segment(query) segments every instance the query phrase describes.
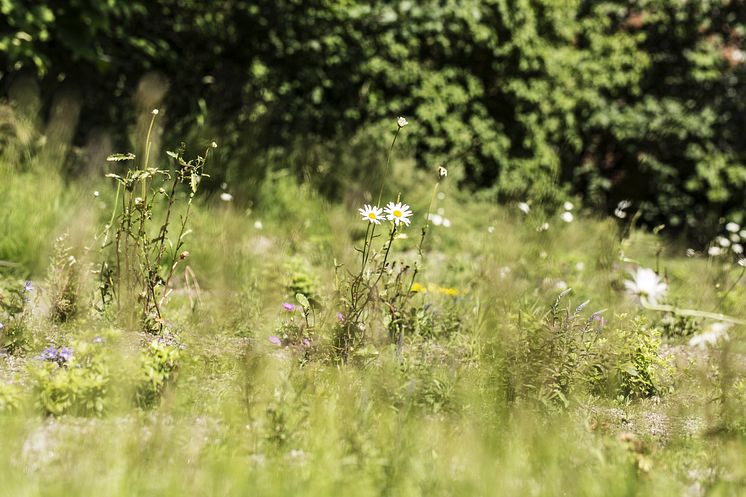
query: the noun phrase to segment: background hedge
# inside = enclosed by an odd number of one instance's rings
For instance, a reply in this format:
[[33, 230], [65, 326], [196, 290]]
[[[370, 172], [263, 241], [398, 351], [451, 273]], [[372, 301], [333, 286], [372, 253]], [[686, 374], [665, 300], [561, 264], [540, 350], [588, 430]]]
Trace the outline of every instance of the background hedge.
[[551, 205], [568, 193], [582, 194], [588, 206], [612, 211], [619, 200], [630, 199], [642, 208], [643, 222], [665, 224], [704, 241], [723, 218], [745, 222], [746, 150], [743, 142], [746, 2], [739, 0], [413, 0], [392, 1], [320, 0], [199, 1], [195, 0], [63, 0], [47, 2], [0, 0], [0, 77], [6, 93], [22, 75], [38, 78], [47, 113], [57, 91], [75, 91], [83, 103], [75, 140], [82, 144], [96, 128], [118, 129], [136, 119], [131, 101], [143, 76], [155, 72], [169, 83], [165, 106], [172, 140], [207, 131], [220, 137], [222, 156], [218, 177], [247, 187], [278, 166], [312, 177], [327, 194], [336, 196], [348, 177], [360, 178], [380, 156], [383, 140], [370, 140], [398, 115], [406, 115], [414, 125], [407, 129], [406, 146], [421, 166], [447, 165], [465, 185], [502, 201], [531, 198]]

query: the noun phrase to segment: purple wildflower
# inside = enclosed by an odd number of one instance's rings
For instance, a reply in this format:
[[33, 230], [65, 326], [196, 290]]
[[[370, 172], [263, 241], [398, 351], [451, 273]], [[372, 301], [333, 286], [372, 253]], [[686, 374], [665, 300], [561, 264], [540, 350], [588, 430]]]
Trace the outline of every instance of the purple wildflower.
[[302, 343], [304, 347], [310, 347], [311, 345], [311, 341], [308, 339], [304, 339]]
[[282, 305], [285, 310], [289, 312], [292, 312], [296, 310], [296, 306], [294, 304], [286, 302], [285, 301]]
[[345, 319], [345, 317], [343, 313], [338, 311], [336, 315], [338, 320], [338, 321], [343, 322]]
[[58, 356], [58, 352], [55, 348], [50, 346], [44, 350], [39, 357], [37, 358], [41, 360], [56, 361]]
[[269, 342], [277, 346], [281, 346], [282, 342], [280, 338], [276, 336], [273, 335], [268, 338]]
[[25, 291], [30, 293], [31, 292], [35, 289], [34, 288], [32, 281], [28, 280], [29, 281], [26, 281], [24, 285], [24, 289]]
[[59, 360], [63, 362], [67, 362], [71, 360], [73, 355], [73, 350], [67, 347], [64, 347], [59, 351], [58, 356]]

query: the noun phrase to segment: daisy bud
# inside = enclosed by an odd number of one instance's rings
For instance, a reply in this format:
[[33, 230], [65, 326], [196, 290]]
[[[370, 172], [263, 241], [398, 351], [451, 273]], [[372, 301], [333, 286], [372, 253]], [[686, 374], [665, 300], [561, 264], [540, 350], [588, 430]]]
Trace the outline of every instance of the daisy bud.
[[402, 128], [408, 124], [408, 121], [403, 117], [401, 116], [397, 118], [397, 124], [399, 128]]
[[154, 116], [159, 114], [159, 110], [156, 108], [151, 111], [151, 114], [154, 115]]
[[438, 167], [438, 175], [439, 179], [446, 178], [448, 173], [446, 168], [442, 167]]
[[217, 143], [214, 140], [211, 144], [211, 147], [214, 149], [218, 147]]

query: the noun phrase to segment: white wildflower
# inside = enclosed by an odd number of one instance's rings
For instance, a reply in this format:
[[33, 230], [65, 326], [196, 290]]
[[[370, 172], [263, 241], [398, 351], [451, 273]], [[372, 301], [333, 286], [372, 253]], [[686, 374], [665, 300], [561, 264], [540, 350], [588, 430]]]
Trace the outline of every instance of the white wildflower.
[[495, 231], [495, 227], [493, 226], [489, 226], [487, 229], [488, 233], [494, 233]]
[[227, 192], [222, 192], [220, 195], [220, 199], [225, 202], [231, 202], [233, 199], [233, 195]]
[[623, 200], [618, 203], [614, 213], [615, 216], [620, 219], [623, 219], [627, 217], [626, 209], [627, 209], [632, 205], [631, 201], [627, 200]]
[[530, 207], [528, 203], [524, 202], [519, 202], [518, 204], [518, 208], [523, 212], [526, 214], [528, 214], [530, 210]]
[[574, 206], [573, 202], [567, 201], [563, 203], [563, 208], [567, 211], [573, 210]]
[[438, 179], [447, 177], [447, 175], [448, 173], [446, 168], [442, 167], [438, 167]]
[[718, 246], [712, 246], [708, 248], [708, 255], [714, 257], [718, 256], [722, 254], [722, 249]]
[[367, 221], [373, 224], [379, 224], [383, 218], [383, 210], [377, 206], [373, 206], [369, 204], [365, 204], [362, 208], [358, 210], [361, 216], [362, 216], [362, 220]]
[[413, 214], [408, 205], [400, 202], [395, 203], [393, 202], [389, 202], [384, 210], [388, 220], [393, 221], [397, 227], [401, 222], [408, 226], [412, 220], [409, 219]]
[[401, 116], [397, 118], [397, 124], [399, 128], [401, 128], [405, 127], [408, 123], [408, 121], [403, 117]]
[[451, 221], [447, 218], [443, 218], [443, 227], [448, 228], [451, 226]]
[[667, 285], [652, 269], [639, 267], [635, 272], [630, 271], [631, 280], [625, 280], [624, 285], [629, 293], [637, 296], [642, 300], [648, 302], [653, 305], [657, 305], [658, 301], [663, 299], [668, 289]]
[[159, 109], [156, 108], [151, 111], [152, 116], [153, 115], [158, 115], [159, 113]]
[[573, 214], [568, 211], [564, 211], [560, 216], [560, 217], [564, 222], [569, 223], [573, 222], [574, 218]]
[[717, 345], [720, 341], [728, 341], [729, 337], [728, 330], [731, 326], [731, 324], [722, 322], [715, 322], [709, 326], [701, 333], [692, 337], [689, 342], [689, 346], [696, 347], [703, 349]]
[[256, 220], [254, 224], [254, 228], [259, 230], [263, 229], [263, 224], [261, 220]]
[[743, 254], [744, 250], [743, 245], [739, 244], [741, 243], [737, 243], [732, 245], [731, 250], [736, 254]]
[[730, 247], [731, 243], [729, 239], [722, 236], [717, 236], [716, 241], [721, 247], [725, 248]]
[[736, 223], [734, 222], [730, 222], [725, 225], [726, 232], [727, 231], [731, 233], [737, 233], [740, 229], [741, 227]]

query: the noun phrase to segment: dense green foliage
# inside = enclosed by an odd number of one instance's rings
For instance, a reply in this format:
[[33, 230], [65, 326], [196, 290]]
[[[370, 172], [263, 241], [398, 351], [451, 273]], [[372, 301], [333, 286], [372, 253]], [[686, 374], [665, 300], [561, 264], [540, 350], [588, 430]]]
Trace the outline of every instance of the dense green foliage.
[[4, 0], [0, 5], [0, 49], [5, 89], [26, 72], [39, 75], [44, 96], [56, 90], [76, 91], [84, 98], [78, 136], [82, 141], [93, 127], [134, 120], [129, 104], [143, 76], [154, 71], [168, 82], [167, 115], [180, 135], [196, 126], [207, 126], [221, 136], [222, 166], [217, 178], [252, 186], [279, 158], [300, 175], [311, 173], [326, 192], [337, 193], [343, 177], [371, 175], [369, 165], [381, 156], [354, 138], [401, 113], [417, 124], [405, 141], [421, 165], [446, 164], [468, 184], [505, 200], [526, 197], [551, 201], [562, 197], [556, 181], [587, 197], [589, 205], [610, 210], [622, 199], [633, 200], [647, 223], [664, 222], [675, 229], [696, 228], [694, 235], [704, 237], [701, 227], [712, 228], [724, 214], [742, 222], [746, 181], [746, 151], [739, 133], [743, 126], [744, 53], [741, 48], [746, 22], [743, 0], [476, 0], [367, 2], [352, 0], [221, 2], [180, 1], [39, 2]]

